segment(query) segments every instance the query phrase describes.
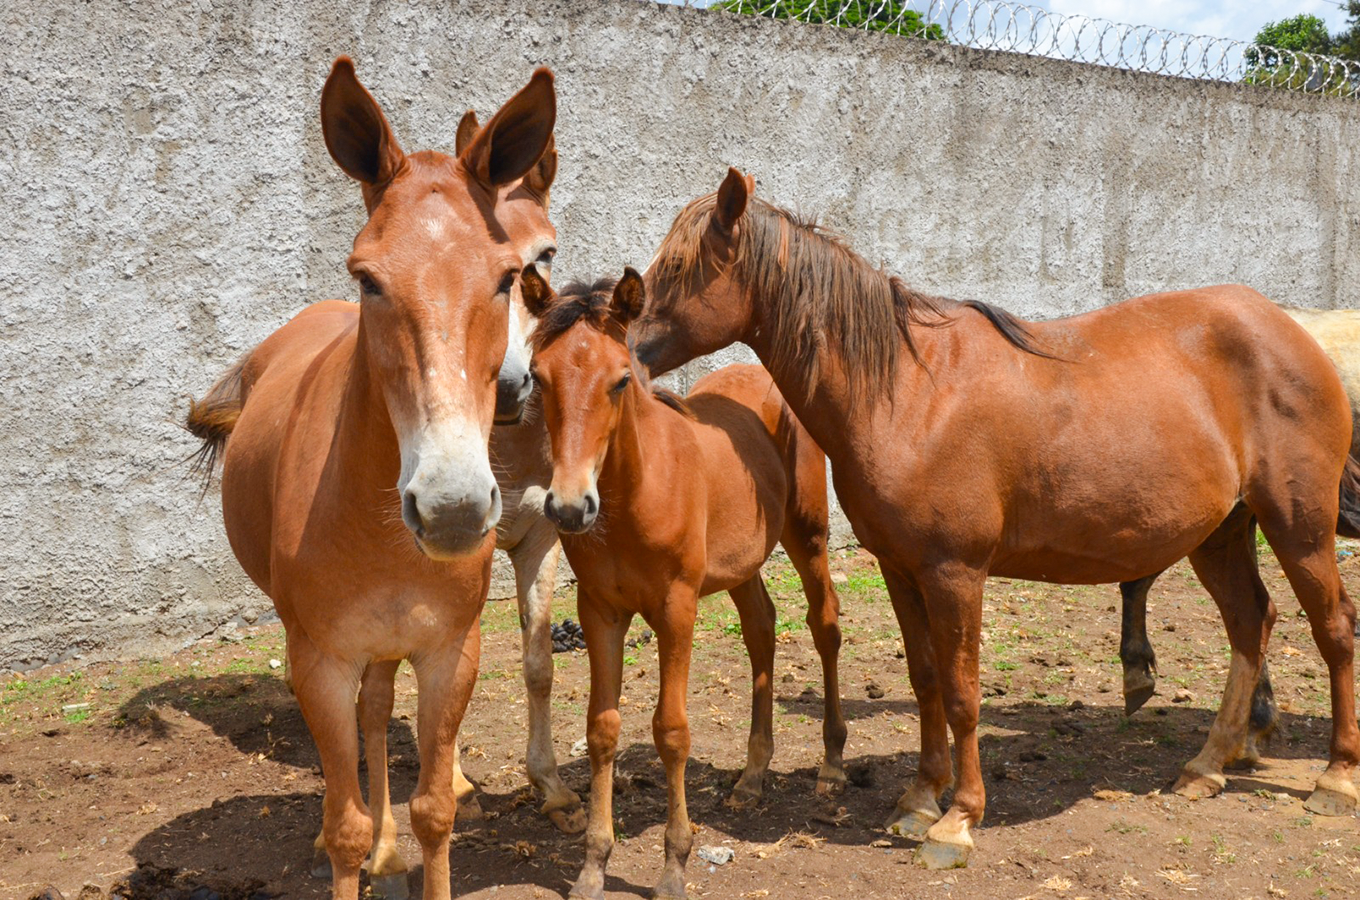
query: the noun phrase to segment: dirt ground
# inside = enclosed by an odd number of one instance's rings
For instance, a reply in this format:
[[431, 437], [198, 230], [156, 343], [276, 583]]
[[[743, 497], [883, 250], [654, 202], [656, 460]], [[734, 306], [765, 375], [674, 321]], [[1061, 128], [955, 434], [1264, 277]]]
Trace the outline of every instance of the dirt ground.
[[[691, 897], [738, 898], [1069, 898], [1090, 897], [1322, 898], [1355, 896], [1360, 886], [1360, 835], [1356, 820], [1310, 817], [1301, 806], [1326, 756], [1329, 724], [1326, 675], [1297, 605], [1267, 548], [1262, 570], [1281, 611], [1270, 656], [1283, 727], [1259, 769], [1232, 773], [1223, 796], [1194, 803], [1163, 792], [1204, 740], [1226, 673], [1228, 646], [1216, 610], [1184, 563], [1167, 573], [1153, 592], [1149, 626], [1162, 673], [1158, 696], [1130, 719], [1123, 716], [1117, 655], [1118, 593], [1114, 587], [1064, 587], [994, 579], [988, 589], [984, 624], [982, 750], [989, 798], [970, 868], [930, 873], [912, 865], [912, 842], [880, 831], [916, 761], [919, 722], [891, 606], [872, 558], [860, 551], [835, 554], [844, 608], [842, 668], [852, 783], [834, 803], [813, 796], [820, 754], [821, 679], [795, 574], [774, 561], [765, 572], [780, 611], [776, 682], [776, 752], [764, 802], [741, 812], [722, 803], [742, 764], [749, 717], [749, 672], [734, 611], [724, 594], [706, 599], [700, 616], [690, 692], [693, 753], [687, 772], [696, 845], [728, 845], [736, 858], [719, 868], [692, 856], [688, 871]], [[46, 669], [0, 680], [0, 898], [28, 898], [50, 883], [72, 898], [86, 884], [143, 898], [326, 897], [328, 884], [308, 876], [312, 839], [320, 823], [322, 786], [316, 753], [282, 677], [283, 635], [278, 625], [253, 629], [237, 642], [202, 643], [170, 658]], [[559, 835], [538, 812], [524, 775], [525, 712], [513, 602], [488, 604], [481, 676], [461, 738], [465, 771], [480, 785], [484, 820], [459, 824], [452, 853], [454, 896], [503, 900], [564, 896], [584, 859], [581, 837]], [[654, 643], [627, 657], [623, 731], [608, 898], [645, 897], [661, 869], [665, 784], [650, 738], [650, 711], [657, 692]], [[584, 795], [589, 765], [570, 750], [583, 735], [588, 660], [579, 652], [555, 656], [554, 735], [565, 779]], [[419, 854], [405, 806], [418, 774], [413, 729], [415, 680], [403, 666], [391, 736], [393, 791], [413, 890], [420, 888]], [[1351, 544], [1341, 550], [1343, 577], [1360, 591], [1360, 565]], [[569, 591], [556, 602], [557, 619], [575, 614]], [[870, 700], [870, 681], [885, 694]]]

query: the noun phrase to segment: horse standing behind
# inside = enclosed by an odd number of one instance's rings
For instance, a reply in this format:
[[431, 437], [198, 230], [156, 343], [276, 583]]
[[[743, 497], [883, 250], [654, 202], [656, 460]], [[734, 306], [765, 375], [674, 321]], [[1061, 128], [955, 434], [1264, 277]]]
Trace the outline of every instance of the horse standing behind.
[[[1142, 579], [1187, 556], [1222, 613], [1233, 651], [1223, 701], [1203, 749], [1183, 770], [1174, 789], [1189, 797], [1211, 796], [1224, 787], [1223, 767], [1245, 749], [1251, 698], [1276, 612], [1256, 569], [1254, 533], [1259, 521], [1307, 615], [1330, 676], [1333, 717], [1330, 763], [1306, 804], [1316, 814], [1349, 815], [1358, 801], [1352, 775], [1360, 755], [1353, 686], [1354, 609], [1338, 578], [1333, 533], [1352, 426], [1345, 391], [1323, 351], [1284, 312], [1249, 287], [1225, 286], [1142, 297], [1076, 317], [1026, 324], [987, 304], [928, 298], [870, 266], [840, 241], [753, 197], [754, 182], [731, 168], [719, 189], [682, 209], [646, 275], [650, 305], [632, 329], [639, 361], [658, 373], [741, 340], [751, 346], [832, 464], [836, 492], [858, 538], [878, 559], [901, 626], [921, 719], [921, 756], [915, 781], [899, 801], [890, 829], [925, 838], [916, 858], [929, 867], [965, 866], [986, 804], [977, 737], [980, 703], [978, 660], [983, 588], [988, 574], [1059, 583], [1108, 583]], [[953, 780], [947, 728], [953, 732], [959, 771], [952, 806], [942, 815], [937, 801]]]
[[584, 866], [570, 896], [602, 900], [606, 864], [613, 844], [612, 775], [620, 727], [619, 705], [624, 640], [631, 621], [640, 614], [657, 634], [661, 692], [653, 719], [653, 737], [666, 770], [669, 807], [663, 873], [653, 897], [684, 898], [684, 870], [693, 838], [686, 810], [684, 772], [691, 744], [685, 703], [698, 597], [727, 589], [736, 604], [753, 672], [752, 715], [747, 764], [728, 802], [745, 806], [760, 798], [773, 750], [773, 671], [776, 613], [759, 571], [778, 540], [798, 571], [809, 602], [807, 620], [824, 669], [824, 760], [818, 779], [818, 792], [835, 792], [845, 783], [842, 754], [847, 731], [840, 708], [837, 657], [839, 649], [838, 600], [832, 585], [827, 554], [828, 514], [824, 456], [790, 411], [763, 368], [731, 365], [700, 380], [686, 400], [649, 388], [637, 374], [624, 337], [643, 300], [641, 276], [629, 268], [621, 281], [569, 285], [557, 302], [531, 268], [522, 273], [524, 303], [540, 320], [533, 339], [533, 366], [551, 439], [554, 477], [544, 510], [562, 533], [562, 543], [578, 579], [578, 613], [589, 652], [591, 679], [587, 737], [592, 773]]
[[[1350, 402], [1352, 425], [1350, 460], [1360, 460], [1360, 310], [1323, 310], [1283, 307], [1284, 311], [1314, 337], [1337, 370]], [[1153, 695], [1155, 688], [1156, 658], [1148, 636], [1146, 622], [1148, 593], [1159, 573], [1136, 581], [1121, 583], [1122, 617], [1120, 656], [1123, 668], [1123, 688], [1126, 716], [1136, 711]], [[1259, 755], [1258, 744], [1276, 728], [1278, 716], [1267, 666], [1263, 663], [1261, 675], [1253, 698], [1248, 743], [1244, 756], [1245, 761], [1254, 761]], [[1351, 538], [1360, 538], [1360, 509], [1353, 505], [1356, 498], [1342, 494], [1336, 534]]]
[[[423, 853], [426, 897], [449, 899], [449, 841], [457, 804], [453, 789], [453, 762], [459, 725], [475, 682], [480, 646], [478, 618], [488, 590], [492, 537], [502, 505], [487, 453], [513, 292], [533, 250], [552, 234], [544, 199], [522, 180], [543, 157], [556, 119], [552, 74], [541, 68], [456, 158], [433, 152], [403, 153], [377, 102], [358, 82], [350, 59], [337, 60], [322, 92], [321, 115], [326, 146], [341, 169], [360, 183], [369, 217], [347, 263], [360, 288], [361, 302], [325, 301], [305, 309], [251, 352], [190, 410], [188, 428], [204, 440], [203, 461], [225, 452], [222, 480], [224, 520], [234, 552], [248, 575], [273, 601], [286, 630], [291, 685], [319, 750], [326, 783], [323, 832], [336, 900], [356, 900], [361, 863], [375, 841], [392, 832], [389, 809], [379, 805], [377, 828], [359, 790], [356, 694], [369, 664], [411, 660], [418, 682], [419, 783], [410, 803], [412, 826]], [[375, 853], [371, 875], [404, 877], [399, 856]], [[367, 719], [375, 704], [359, 703]]]

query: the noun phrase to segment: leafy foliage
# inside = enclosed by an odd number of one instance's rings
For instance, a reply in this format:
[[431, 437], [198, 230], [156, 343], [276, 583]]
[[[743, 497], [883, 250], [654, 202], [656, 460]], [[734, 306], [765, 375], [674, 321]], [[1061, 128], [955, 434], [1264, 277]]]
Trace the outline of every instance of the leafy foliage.
[[845, 27], [884, 31], [932, 40], [948, 40], [943, 27], [937, 23], [927, 23], [918, 11], [907, 8], [907, 4], [898, 0], [723, 0], [710, 7], [729, 11]]
[[1245, 52], [1247, 71], [1244, 81], [1254, 84], [1339, 94], [1348, 93], [1355, 88], [1345, 71], [1322, 58], [1330, 56], [1360, 61], [1360, 0], [1348, 0], [1348, 10], [1351, 20], [1346, 31], [1331, 36], [1322, 18], [1309, 14], [1302, 14], [1277, 22], [1267, 23], [1255, 36], [1255, 45]]

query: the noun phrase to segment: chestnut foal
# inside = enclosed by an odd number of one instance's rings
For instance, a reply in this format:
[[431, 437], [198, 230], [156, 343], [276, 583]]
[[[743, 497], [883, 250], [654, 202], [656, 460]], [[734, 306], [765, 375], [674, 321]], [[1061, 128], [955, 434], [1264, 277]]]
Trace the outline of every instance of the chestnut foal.
[[[418, 679], [419, 783], [410, 803], [412, 827], [422, 847], [426, 898], [449, 899], [449, 841], [457, 804], [452, 786], [457, 732], [476, 678], [480, 644], [478, 618], [488, 590], [493, 530], [502, 505], [487, 453], [499, 371], [505, 353], [511, 296], [534, 249], [553, 234], [543, 200], [522, 180], [541, 159], [552, 135], [556, 108], [552, 74], [541, 68], [456, 158], [430, 152], [404, 154], [378, 105], [357, 80], [351, 60], [337, 60], [322, 92], [321, 115], [326, 146], [342, 170], [360, 182], [369, 216], [347, 265], [360, 287], [361, 302], [326, 301], [305, 309], [256, 348], [190, 409], [188, 427], [204, 441], [203, 460], [209, 464], [224, 449], [223, 506], [227, 535], [244, 570], [273, 601], [286, 630], [291, 684], [320, 753], [326, 782], [323, 831], [336, 900], [356, 899], [361, 863], [391, 822], [384, 803], [377, 828], [359, 790], [356, 702], [362, 676], [409, 658]], [[386, 858], [374, 857], [373, 876], [391, 876]]]
[[832, 792], [844, 783], [842, 753], [847, 730], [840, 710], [837, 665], [839, 645], [838, 600], [830, 579], [827, 555], [828, 510], [824, 456], [788, 409], [767, 373], [758, 366], [729, 366], [700, 380], [687, 400], [650, 388], [636, 370], [626, 342], [627, 326], [644, 305], [641, 277], [630, 268], [617, 284], [569, 285], [557, 301], [530, 266], [522, 274], [524, 301], [540, 319], [533, 337], [533, 373], [540, 387], [552, 447], [553, 479], [544, 510], [562, 534], [563, 547], [578, 578], [579, 617], [590, 654], [591, 684], [587, 736], [592, 772], [584, 866], [570, 896], [602, 900], [606, 864], [612, 847], [612, 775], [620, 727], [619, 702], [624, 638], [634, 615], [641, 615], [657, 635], [661, 685], [652, 725], [655, 742], [666, 769], [669, 805], [665, 867], [654, 897], [679, 898], [685, 895], [684, 868], [693, 842], [685, 804], [684, 771], [690, 745], [685, 700], [697, 603], [701, 596], [728, 589], [737, 607], [753, 673], [752, 719], [746, 767], [730, 799], [739, 806], [759, 799], [772, 753], [772, 682], [775, 612], [759, 571], [777, 541], [782, 542], [800, 576], [809, 601], [808, 622], [822, 662], [825, 682], [824, 759], [818, 779], [819, 792]]

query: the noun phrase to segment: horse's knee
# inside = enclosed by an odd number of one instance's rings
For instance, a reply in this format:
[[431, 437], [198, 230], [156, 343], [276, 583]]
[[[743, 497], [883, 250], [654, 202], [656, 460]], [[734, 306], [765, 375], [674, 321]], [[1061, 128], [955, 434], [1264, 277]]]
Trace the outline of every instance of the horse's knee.
[[690, 751], [691, 739], [687, 718], [682, 717], [673, 722], [666, 722], [658, 718], [654, 720], [653, 727], [654, 741], [658, 751], [664, 761], [670, 762], [687, 757]]
[[366, 811], [352, 805], [348, 805], [325, 816], [322, 835], [327, 853], [340, 869], [357, 869], [368, 854], [372, 844], [373, 825], [371, 817]]
[[436, 846], [448, 837], [452, 831], [456, 812], [456, 804], [452, 790], [438, 793], [429, 792], [413, 797], [410, 802], [410, 814], [413, 833], [424, 847]]

